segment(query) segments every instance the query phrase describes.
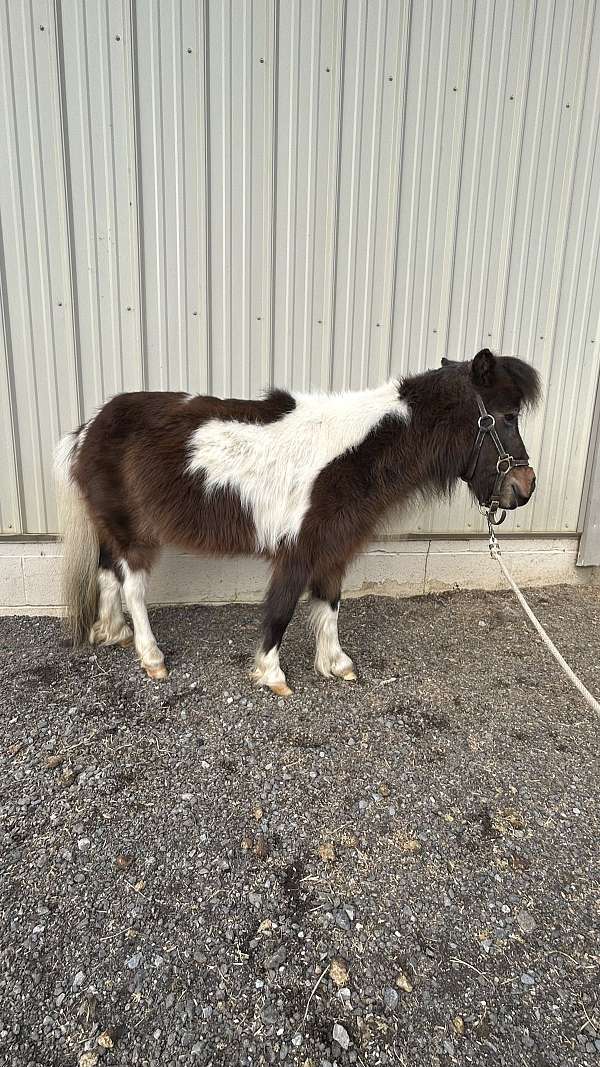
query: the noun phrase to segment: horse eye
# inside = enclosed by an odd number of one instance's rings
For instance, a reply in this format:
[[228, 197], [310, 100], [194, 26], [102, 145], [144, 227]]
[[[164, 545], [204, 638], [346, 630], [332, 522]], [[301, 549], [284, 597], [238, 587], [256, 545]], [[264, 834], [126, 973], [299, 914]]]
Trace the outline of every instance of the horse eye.
[[503, 416], [506, 423], [512, 424], [516, 423], [518, 417], [517, 413], [508, 413]]

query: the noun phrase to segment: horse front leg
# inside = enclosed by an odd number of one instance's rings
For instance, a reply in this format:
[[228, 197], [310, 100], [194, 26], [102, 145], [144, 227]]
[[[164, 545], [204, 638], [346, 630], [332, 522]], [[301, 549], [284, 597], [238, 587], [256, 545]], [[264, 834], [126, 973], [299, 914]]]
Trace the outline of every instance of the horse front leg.
[[341, 593], [342, 573], [331, 573], [311, 583], [310, 619], [316, 642], [315, 669], [325, 677], [335, 676], [347, 681], [357, 680], [352, 661], [341, 647], [338, 635], [338, 622]]
[[279, 651], [284, 634], [293, 615], [297, 602], [307, 585], [308, 577], [306, 569], [302, 566], [289, 561], [278, 561], [275, 566], [264, 603], [263, 630], [262, 642], [255, 658], [255, 667], [251, 675], [257, 685], [269, 687], [277, 696], [289, 696], [293, 692], [288, 686], [279, 661]]

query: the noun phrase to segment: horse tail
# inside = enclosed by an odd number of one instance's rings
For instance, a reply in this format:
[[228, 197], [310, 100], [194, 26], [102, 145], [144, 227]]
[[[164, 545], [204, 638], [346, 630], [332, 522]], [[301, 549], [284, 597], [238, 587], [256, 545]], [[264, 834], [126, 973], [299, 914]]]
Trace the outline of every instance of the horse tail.
[[78, 431], [62, 438], [55, 451], [54, 466], [60, 531], [63, 543], [62, 592], [67, 611], [66, 616], [67, 629], [75, 647], [84, 644], [89, 638], [89, 634], [97, 615], [99, 593], [98, 587], [99, 542], [97, 532], [89, 513], [86, 504], [73, 475], [72, 466], [79, 435]]

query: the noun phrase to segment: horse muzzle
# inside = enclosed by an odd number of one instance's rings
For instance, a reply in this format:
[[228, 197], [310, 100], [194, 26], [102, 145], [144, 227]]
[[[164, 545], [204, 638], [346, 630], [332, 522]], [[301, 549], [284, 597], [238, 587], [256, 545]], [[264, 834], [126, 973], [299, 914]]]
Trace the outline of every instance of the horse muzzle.
[[506, 510], [513, 510], [528, 503], [535, 489], [536, 479], [534, 469], [528, 466], [519, 466], [510, 470], [505, 477], [502, 484], [499, 501], [500, 507]]

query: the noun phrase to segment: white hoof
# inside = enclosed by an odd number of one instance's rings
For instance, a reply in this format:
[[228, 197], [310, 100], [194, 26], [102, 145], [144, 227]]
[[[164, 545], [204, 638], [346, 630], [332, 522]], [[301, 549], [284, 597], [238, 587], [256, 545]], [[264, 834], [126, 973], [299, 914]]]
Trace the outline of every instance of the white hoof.
[[151, 666], [142, 663], [142, 667], [146, 672], [149, 678], [153, 680], [163, 680], [167, 678], [169, 673], [165, 665]]
[[125, 623], [112, 627], [109, 621], [99, 620], [94, 623], [91, 629], [89, 636], [89, 640], [90, 644], [103, 645], [111, 645], [118, 644], [124, 647], [132, 643], [133, 637], [132, 630]]
[[316, 671], [325, 677], [336, 677], [348, 681], [355, 681], [357, 678], [352, 661], [343, 651], [332, 660], [319, 656], [315, 659], [315, 667]]
[[256, 685], [269, 688], [279, 696], [291, 696], [292, 690], [288, 687], [284, 673], [279, 665], [278, 649], [274, 648], [267, 653], [259, 652], [256, 657], [255, 667], [251, 675]]

